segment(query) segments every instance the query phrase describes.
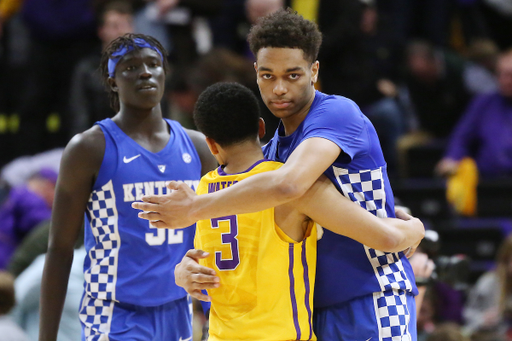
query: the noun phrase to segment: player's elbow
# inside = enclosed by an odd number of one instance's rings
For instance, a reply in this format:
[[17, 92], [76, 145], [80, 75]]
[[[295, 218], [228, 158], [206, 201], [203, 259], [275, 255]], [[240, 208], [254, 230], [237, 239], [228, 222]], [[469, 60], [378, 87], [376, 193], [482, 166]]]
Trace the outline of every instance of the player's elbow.
[[285, 177], [277, 180], [274, 189], [275, 195], [280, 199], [286, 202], [292, 200], [296, 199], [300, 197], [305, 194], [308, 188], [295, 181], [291, 181]]

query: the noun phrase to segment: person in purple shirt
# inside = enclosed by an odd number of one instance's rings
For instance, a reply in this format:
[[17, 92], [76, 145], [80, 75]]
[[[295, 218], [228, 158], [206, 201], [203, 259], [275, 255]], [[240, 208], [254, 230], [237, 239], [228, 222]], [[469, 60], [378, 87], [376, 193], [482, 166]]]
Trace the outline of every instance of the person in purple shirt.
[[512, 175], [512, 49], [500, 55], [497, 65], [497, 71], [499, 90], [493, 93], [477, 96], [469, 106], [466, 112], [456, 126], [452, 134], [444, 157], [438, 164], [436, 168], [437, 173], [444, 176], [454, 174], [462, 158], [469, 156], [475, 159], [480, 174], [484, 177], [491, 177]]
[[44, 168], [31, 176], [25, 185], [16, 186], [11, 189], [7, 197], [0, 207], [0, 269], [6, 269], [12, 255], [25, 236], [35, 227], [43, 221], [50, 219], [51, 215], [51, 211], [54, 195], [57, 173], [49, 168]]

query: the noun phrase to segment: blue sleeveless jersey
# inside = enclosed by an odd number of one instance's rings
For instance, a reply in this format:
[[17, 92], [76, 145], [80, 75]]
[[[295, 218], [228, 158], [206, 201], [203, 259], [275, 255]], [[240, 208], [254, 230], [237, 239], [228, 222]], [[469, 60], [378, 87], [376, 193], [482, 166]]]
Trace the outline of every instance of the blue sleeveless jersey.
[[166, 183], [172, 180], [183, 181], [195, 189], [201, 176], [201, 162], [193, 144], [185, 131], [177, 122], [166, 120], [170, 127], [170, 138], [165, 148], [156, 153], [146, 150], [123, 132], [112, 120], [107, 119], [97, 123], [104, 133], [106, 145], [103, 161], [89, 200], [85, 216], [85, 245], [87, 254], [84, 265], [85, 285], [86, 294], [96, 299], [111, 300], [141, 306], [157, 306], [186, 296], [186, 292], [175, 284], [174, 275], [174, 267], [182, 258], [186, 251], [192, 248], [195, 231], [195, 226], [178, 230], [157, 229], [150, 227], [148, 221], [138, 218], [138, 211], [131, 207], [132, 202], [141, 200], [143, 195], [167, 193]]
[[[378, 217], [394, 217], [394, 198], [387, 174], [386, 165], [376, 131], [371, 123], [354, 102], [341, 96], [327, 95], [317, 91], [309, 113], [293, 134], [284, 137], [284, 127], [280, 124], [273, 138], [263, 148], [265, 157], [272, 160], [284, 162], [300, 143], [309, 138], [320, 137], [331, 141], [340, 147], [342, 151], [337, 159], [324, 173], [333, 183], [341, 193]], [[410, 291], [417, 295], [412, 269], [406, 257], [401, 253], [386, 253], [369, 248], [349, 238], [324, 229], [324, 234], [318, 244], [318, 259], [315, 292], [315, 307], [319, 308], [349, 301], [354, 298], [376, 292], [386, 291], [394, 289]]]

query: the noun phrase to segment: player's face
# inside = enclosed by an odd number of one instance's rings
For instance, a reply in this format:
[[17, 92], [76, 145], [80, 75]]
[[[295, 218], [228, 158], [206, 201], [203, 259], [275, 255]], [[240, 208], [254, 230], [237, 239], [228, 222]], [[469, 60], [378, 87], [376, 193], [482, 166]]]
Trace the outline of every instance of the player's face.
[[263, 100], [271, 112], [278, 118], [285, 119], [300, 113], [307, 113], [314, 98], [314, 83], [316, 82], [318, 73], [318, 62], [311, 63], [304, 58], [304, 54], [301, 49], [283, 48], [263, 48], [258, 51], [255, 66], [257, 74], [257, 81], [260, 91]]
[[124, 56], [121, 61], [117, 64], [115, 72], [115, 77], [111, 83], [113, 90], [118, 92], [121, 105], [131, 107], [142, 109], [150, 109], [158, 105], [162, 98], [164, 90], [165, 72], [160, 55], [155, 51], [149, 48], [144, 48], [138, 51], [133, 51]]

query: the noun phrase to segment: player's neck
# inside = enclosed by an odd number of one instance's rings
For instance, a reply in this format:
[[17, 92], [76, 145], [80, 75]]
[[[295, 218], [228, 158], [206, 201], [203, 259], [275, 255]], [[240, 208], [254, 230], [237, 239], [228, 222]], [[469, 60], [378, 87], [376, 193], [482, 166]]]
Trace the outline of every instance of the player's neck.
[[248, 141], [225, 148], [221, 151], [224, 167], [224, 172], [228, 174], [233, 174], [237, 173], [244, 172], [258, 161], [262, 160], [264, 157], [260, 146], [258, 142], [252, 141]]
[[116, 124], [126, 133], [129, 135], [133, 132], [140, 134], [151, 136], [153, 134], [163, 129], [167, 129], [166, 125], [163, 123], [161, 109], [159, 105], [151, 109], [143, 110], [121, 105], [121, 109], [117, 115], [113, 119]]
[[287, 117], [281, 118], [284, 128], [286, 137], [293, 134], [304, 120], [308, 114], [313, 103], [315, 98], [315, 92], [314, 89], [310, 97], [308, 102], [296, 113]]

